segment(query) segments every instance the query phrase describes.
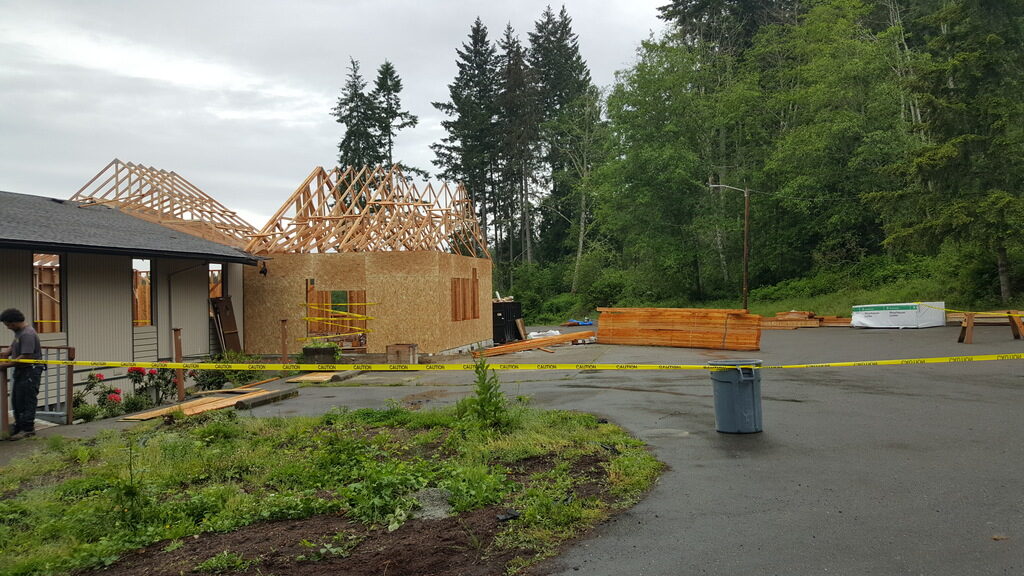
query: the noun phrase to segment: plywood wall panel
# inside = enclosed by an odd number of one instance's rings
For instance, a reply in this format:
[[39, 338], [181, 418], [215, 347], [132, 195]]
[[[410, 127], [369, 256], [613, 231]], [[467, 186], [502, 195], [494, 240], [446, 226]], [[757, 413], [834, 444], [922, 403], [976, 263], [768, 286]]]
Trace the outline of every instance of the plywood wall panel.
[[[434, 353], [487, 340], [491, 335], [491, 309], [490, 305], [491, 265], [490, 260], [433, 252], [378, 252], [372, 253], [278, 254], [267, 262], [268, 275], [262, 276], [255, 267], [244, 269], [245, 301], [244, 313], [246, 348], [249, 353], [276, 354], [280, 352], [280, 319], [288, 319], [288, 342], [290, 354], [299, 353], [306, 330], [304, 302], [306, 279], [314, 278], [317, 290], [366, 290], [366, 315], [374, 318], [368, 322], [367, 353], [384, 353], [388, 344], [416, 344], [422, 353]], [[480, 289], [475, 296], [480, 318], [458, 322], [452, 322], [451, 281], [453, 277], [472, 278], [475, 267]]]

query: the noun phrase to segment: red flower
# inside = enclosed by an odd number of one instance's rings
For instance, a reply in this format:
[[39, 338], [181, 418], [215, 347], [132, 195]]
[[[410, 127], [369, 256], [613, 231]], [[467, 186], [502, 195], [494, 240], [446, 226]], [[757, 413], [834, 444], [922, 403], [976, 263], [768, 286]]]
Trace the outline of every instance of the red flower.
[[158, 370], [156, 369], [150, 369], [148, 372], [149, 375], [156, 375], [158, 372]]
[[105, 379], [105, 377], [102, 373], [98, 373], [94, 375], [95, 377], [98, 381], [101, 381]]
[[140, 367], [132, 367], [128, 369], [128, 373], [134, 373], [145, 374], [145, 369]]
[[114, 388], [114, 393], [119, 395], [120, 394], [122, 393], [122, 390], [119, 388]]
[[107, 396], [108, 401], [110, 401], [114, 403], [120, 403], [122, 399], [120, 395], [115, 393], [112, 393]]

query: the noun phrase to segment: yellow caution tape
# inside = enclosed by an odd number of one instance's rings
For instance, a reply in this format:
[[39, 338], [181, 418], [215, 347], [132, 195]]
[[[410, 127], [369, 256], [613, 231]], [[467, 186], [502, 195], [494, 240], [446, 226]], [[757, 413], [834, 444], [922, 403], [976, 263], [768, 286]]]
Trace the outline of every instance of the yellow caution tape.
[[1005, 317], [1009, 316], [1016, 317], [1024, 317], [1024, 314], [1018, 313], [1017, 314], [1006, 312], [988, 312], [966, 311], [932, 306], [923, 302], [914, 302], [914, 304], [937, 310], [942, 310], [948, 312], [967, 314], [973, 314], [977, 316], [984, 316]]
[[[794, 369], [908, 365], [1018, 360], [1024, 359], [1024, 353], [999, 354], [862, 361], [776, 365], [717, 366], [698, 364], [655, 364], [611, 363], [541, 364], [489, 363], [487, 368], [495, 370], [517, 370], [521, 371], [538, 370], [727, 370], [741, 367], [761, 369]], [[236, 364], [232, 363], [152, 362], [78, 361], [56, 360], [23, 360], [12, 360], [20, 363], [94, 367], [130, 367], [196, 370], [299, 371], [470, 371], [476, 369], [474, 363], [450, 364], [335, 364], [263, 363]]]

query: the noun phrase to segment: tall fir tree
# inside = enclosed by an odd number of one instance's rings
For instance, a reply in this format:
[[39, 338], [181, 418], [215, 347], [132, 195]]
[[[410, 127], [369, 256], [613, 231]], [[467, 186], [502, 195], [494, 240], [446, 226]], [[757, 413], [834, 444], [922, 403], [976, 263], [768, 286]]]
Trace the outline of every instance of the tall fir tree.
[[571, 253], [570, 223], [577, 219], [569, 181], [558, 176], [571, 169], [571, 162], [563, 150], [554, 145], [551, 127], [570, 104], [583, 96], [591, 84], [590, 71], [580, 53], [577, 35], [572, 31], [572, 20], [563, 6], [556, 16], [549, 5], [535, 25], [535, 30], [529, 34], [530, 46], [528, 61], [535, 82], [540, 120], [544, 128], [540, 133], [540, 138], [545, 171], [540, 177], [550, 185], [550, 194], [543, 200], [539, 255], [542, 261], [552, 261]]
[[1024, 1], [990, 2], [977, 0], [924, 0], [917, 5], [916, 34], [930, 58], [919, 72], [927, 143], [905, 166], [916, 182], [888, 203], [890, 240], [909, 240], [935, 247], [944, 239], [975, 246], [998, 280], [999, 299], [1006, 305], [1013, 295], [1012, 256], [1023, 248], [1017, 227], [1024, 214], [1024, 127], [1024, 102], [1021, 97], [1024, 80]]
[[368, 97], [374, 102], [375, 122], [375, 131], [378, 135], [382, 146], [382, 153], [387, 166], [395, 165], [393, 153], [395, 137], [400, 130], [417, 126], [418, 117], [402, 109], [401, 101], [399, 95], [403, 88], [402, 81], [391, 62], [386, 60], [379, 67], [373, 90]]
[[[448, 134], [440, 142], [430, 145], [436, 157], [432, 163], [441, 170], [440, 177], [463, 182], [476, 208], [487, 244], [494, 235], [490, 231], [497, 202], [494, 191], [498, 159], [499, 137], [495, 123], [498, 86], [497, 52], [481, 19], [477, 18], [471, 27], [469, 41], [456, 50], [458, 74], [449, 87], [449, 100], [445, 102], [434, 102], [433, 106], [449, 118], [440, 123]], [[496, 245], [495, 260], [500, 261], [500, 246]]]
[[345, 133], [339, 145], [339, 165], [343, 168], [349, 166], [358, 167], [379, 165], [387, 159], [382, 152], [383, 147], [377, 119], [379, 115], [376, 103], [366, 92], [366, 83], [359, 71], [359, 62], [351, 57], [347, 79], [337, 103], [331, 111], [337, 122], [345, 126]]
[[498, 131], [501, 135], [499, 153], [501, 160], [499, 179], [499, 214], [508, 225], [509, 260], [530, 263], [534, 262], [535, 218], [532, 189], [536, 174], [539, 122], [537, 98], [531, 70], [527, 62], [527, 52], [509, 24], [499, 42], [499, 56]]

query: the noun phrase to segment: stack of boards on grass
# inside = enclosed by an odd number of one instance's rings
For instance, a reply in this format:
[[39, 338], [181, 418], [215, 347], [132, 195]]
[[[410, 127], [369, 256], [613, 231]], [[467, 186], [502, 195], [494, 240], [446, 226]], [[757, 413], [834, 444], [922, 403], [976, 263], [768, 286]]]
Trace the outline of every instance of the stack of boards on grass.
[[745, 351], [755, 351], [760, 349], [761, 316], [749, 314], [746, 310], [719, 309], [647, 308], [597, 308], [601, 314], [598, 323], [597, 343], [700, 348]]

